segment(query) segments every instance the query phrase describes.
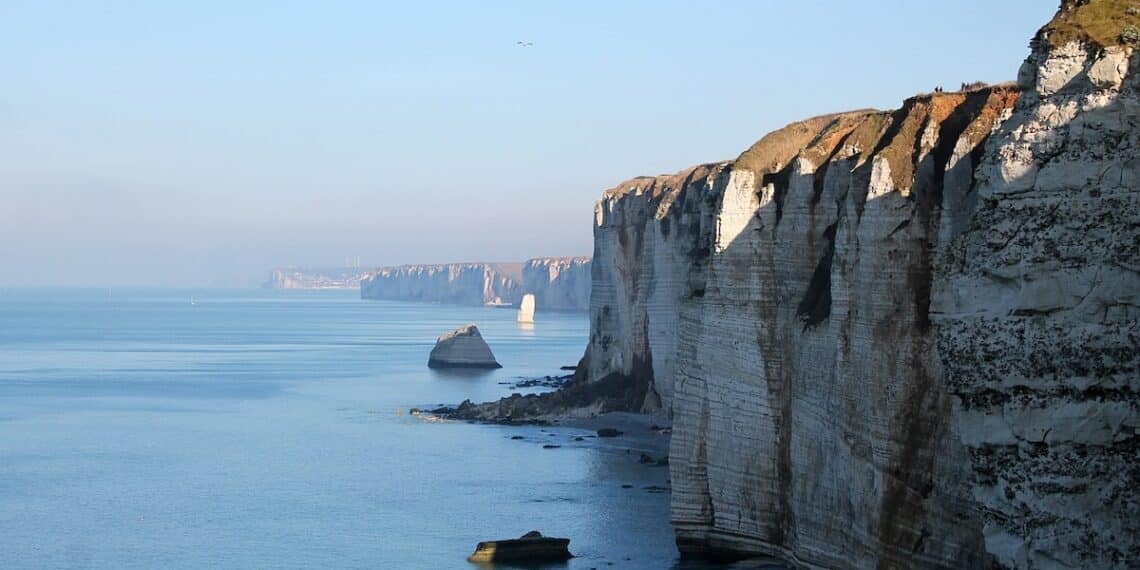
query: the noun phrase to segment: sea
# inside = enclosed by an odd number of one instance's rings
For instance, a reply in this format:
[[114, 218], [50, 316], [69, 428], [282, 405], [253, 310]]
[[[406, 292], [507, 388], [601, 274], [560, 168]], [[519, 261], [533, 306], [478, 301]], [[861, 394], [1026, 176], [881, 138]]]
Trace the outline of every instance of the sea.
[[[604, 445], [573, 429], [429, 421], [409, 409], [495, 399], [518, 390], [510, 386], [521, 379], [567, 374], [559, 367], [577, 363], [588, 337], [586, 314], [541, 313], [534, 327], [521, 328], [511, 310], [360, 299], [356, 291], [209, 290], [0, 290], [0, 568], [478, 568], [465, 560], [479, 541], [517, 537], [531, 530], [571, 539], [572, 560], [540, 568], [691, 568], [679, 561], [668, 514], [667, 469], [646, 466], [619, 443]], [[440, 373], [426, 368], [427, 357], [438, 334], [470, 322], [476, 323], [504, 368], [475, 374]]]

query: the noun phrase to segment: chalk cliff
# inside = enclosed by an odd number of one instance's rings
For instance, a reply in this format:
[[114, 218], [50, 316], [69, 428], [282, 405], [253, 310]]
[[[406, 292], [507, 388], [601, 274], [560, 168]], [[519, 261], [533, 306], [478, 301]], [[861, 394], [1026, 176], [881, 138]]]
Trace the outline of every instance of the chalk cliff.
[[471, 305], [494, 304], [517, 305], [525, 293], [535, 294], [535, 309], [540, 310], [584, 311], [588, 307], [591, 283], [590, 272], [590, 257], [553, 257], [531, 259], [521, 263], [466, 263], [423, 265], [409, 265], [377, 269], [363, 277], [361, 285], [361, 298], [434, 302]]
[[536, 307], [546, 310], [583, 311], [588, 310], [591, 285], [591, 259], [587, 257], [554, 257], [552, 258], [538, 258], [527, 260], [523, 266], [523, 288], [526, 293], [534, 293], [536, 300]]
[[[986, 551], [1003, 565], [1021, 567], [1107, 568], [1140, 566], [1140, 254], [1140, 76], [1134, 48], [1112, 41], [1121, 28], [1140, 23], [1140, 6], [1112, 11], [1113, 2], [1070, 3], [1039, 36], [1018, 80], [1024, 92], [1012, 116], [991, 139], [977, 172], [976, 207], [964, 231], [943, 256], [935, 278], [932, 306], [947, 389], [956, 397], [959, 432], [970, 456], [972, 495], [982, 513]], [[1096, 9], [1109, 19], [1108, 36], [1097, 37]]]
[[1126, 1], [1067, 2], [1037, 39], [1016, 85], [912, 97], [894, 112], [858, 111], [808, 119], [769, 134], [733, 161], [695, 167], [670, 176], [632, 179], [606, 192], [596, 206], [590, 341], [582, 362], [584, 383], [621, 383], [634, 408], [672, 414], [673, 519], [681, 551], [730, 557], [768, 554], [808, 567], [1126, 567], [1140, 564], [1140, 436], [1140, 204], [1137, 59], [1119, 31], [1140, 21]]
[[520, 263], [455, 263], [431, 265], [409, 265], [378, 269], [364, 278], [361, 283], [361, 297], [365, 299], [402, 300], [474, 305], [494, 303], [516, 304], [522, 294], [521, 285], [522, 277]]

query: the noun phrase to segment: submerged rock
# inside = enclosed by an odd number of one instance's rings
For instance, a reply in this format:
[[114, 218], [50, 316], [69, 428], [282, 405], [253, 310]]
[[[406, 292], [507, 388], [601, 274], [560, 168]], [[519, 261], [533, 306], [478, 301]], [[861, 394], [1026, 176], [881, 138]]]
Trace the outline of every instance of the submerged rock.
[[599, 437], [608, 438], [617, 437], [623, 434], [623, 432], [614, 428], [602, 428], [597, 430], [597, 436]]
[[467, 324], [454, 331], [446, 333], [438, 337], [436, 344], [429, 357], [428, 366], [432, 368], [498, 368], [502, 367], [496, 360], [489, 347], [483, 339], [477, 327], [473, 324]]
[[514, 539], [479, 542], [473, 554], [466, 559], [471, 562], [521, 562], [528, 563], [566, 560], [574, 556], [568, 550], [570, 539], [545, 537], [538, 531], [530, 531], [518, 539]]

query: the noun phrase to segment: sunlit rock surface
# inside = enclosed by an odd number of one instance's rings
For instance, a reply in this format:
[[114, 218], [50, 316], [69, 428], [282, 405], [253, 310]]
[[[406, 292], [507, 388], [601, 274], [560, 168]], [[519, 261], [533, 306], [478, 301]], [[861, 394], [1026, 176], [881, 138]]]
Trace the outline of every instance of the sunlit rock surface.
[[956, 418], [971, 460], [972, 495], [982, 512], [986, 550], [1002, 565], [1041, 568], [1140, 567], [1140, 208], [1140, 101], [1136, 54], [1125, 47], [1068, 42], [1052, 47], [1040, 37], [1021, 75], [1026, 90], [1013, 115], [992, 138], [977, 174], [977, 207], [964, 234], [955, 240], [940, 263], [932, 309], [940, 331], [938, 338], [948, 390], [958, 398]]

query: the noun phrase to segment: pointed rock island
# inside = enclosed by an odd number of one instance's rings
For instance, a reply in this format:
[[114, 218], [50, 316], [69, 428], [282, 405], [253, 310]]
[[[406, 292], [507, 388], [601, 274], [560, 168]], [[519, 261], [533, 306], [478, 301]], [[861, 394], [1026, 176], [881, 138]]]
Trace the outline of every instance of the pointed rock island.
[[491, 350], [482, 337], [477, 327], [473, 324], [467, 324], [454, 331], [448, 332], [440, 336], [430, 354], [428, 364], [429, 368], [485, 368], [490, 369], [502, 367], [496, 360]]

